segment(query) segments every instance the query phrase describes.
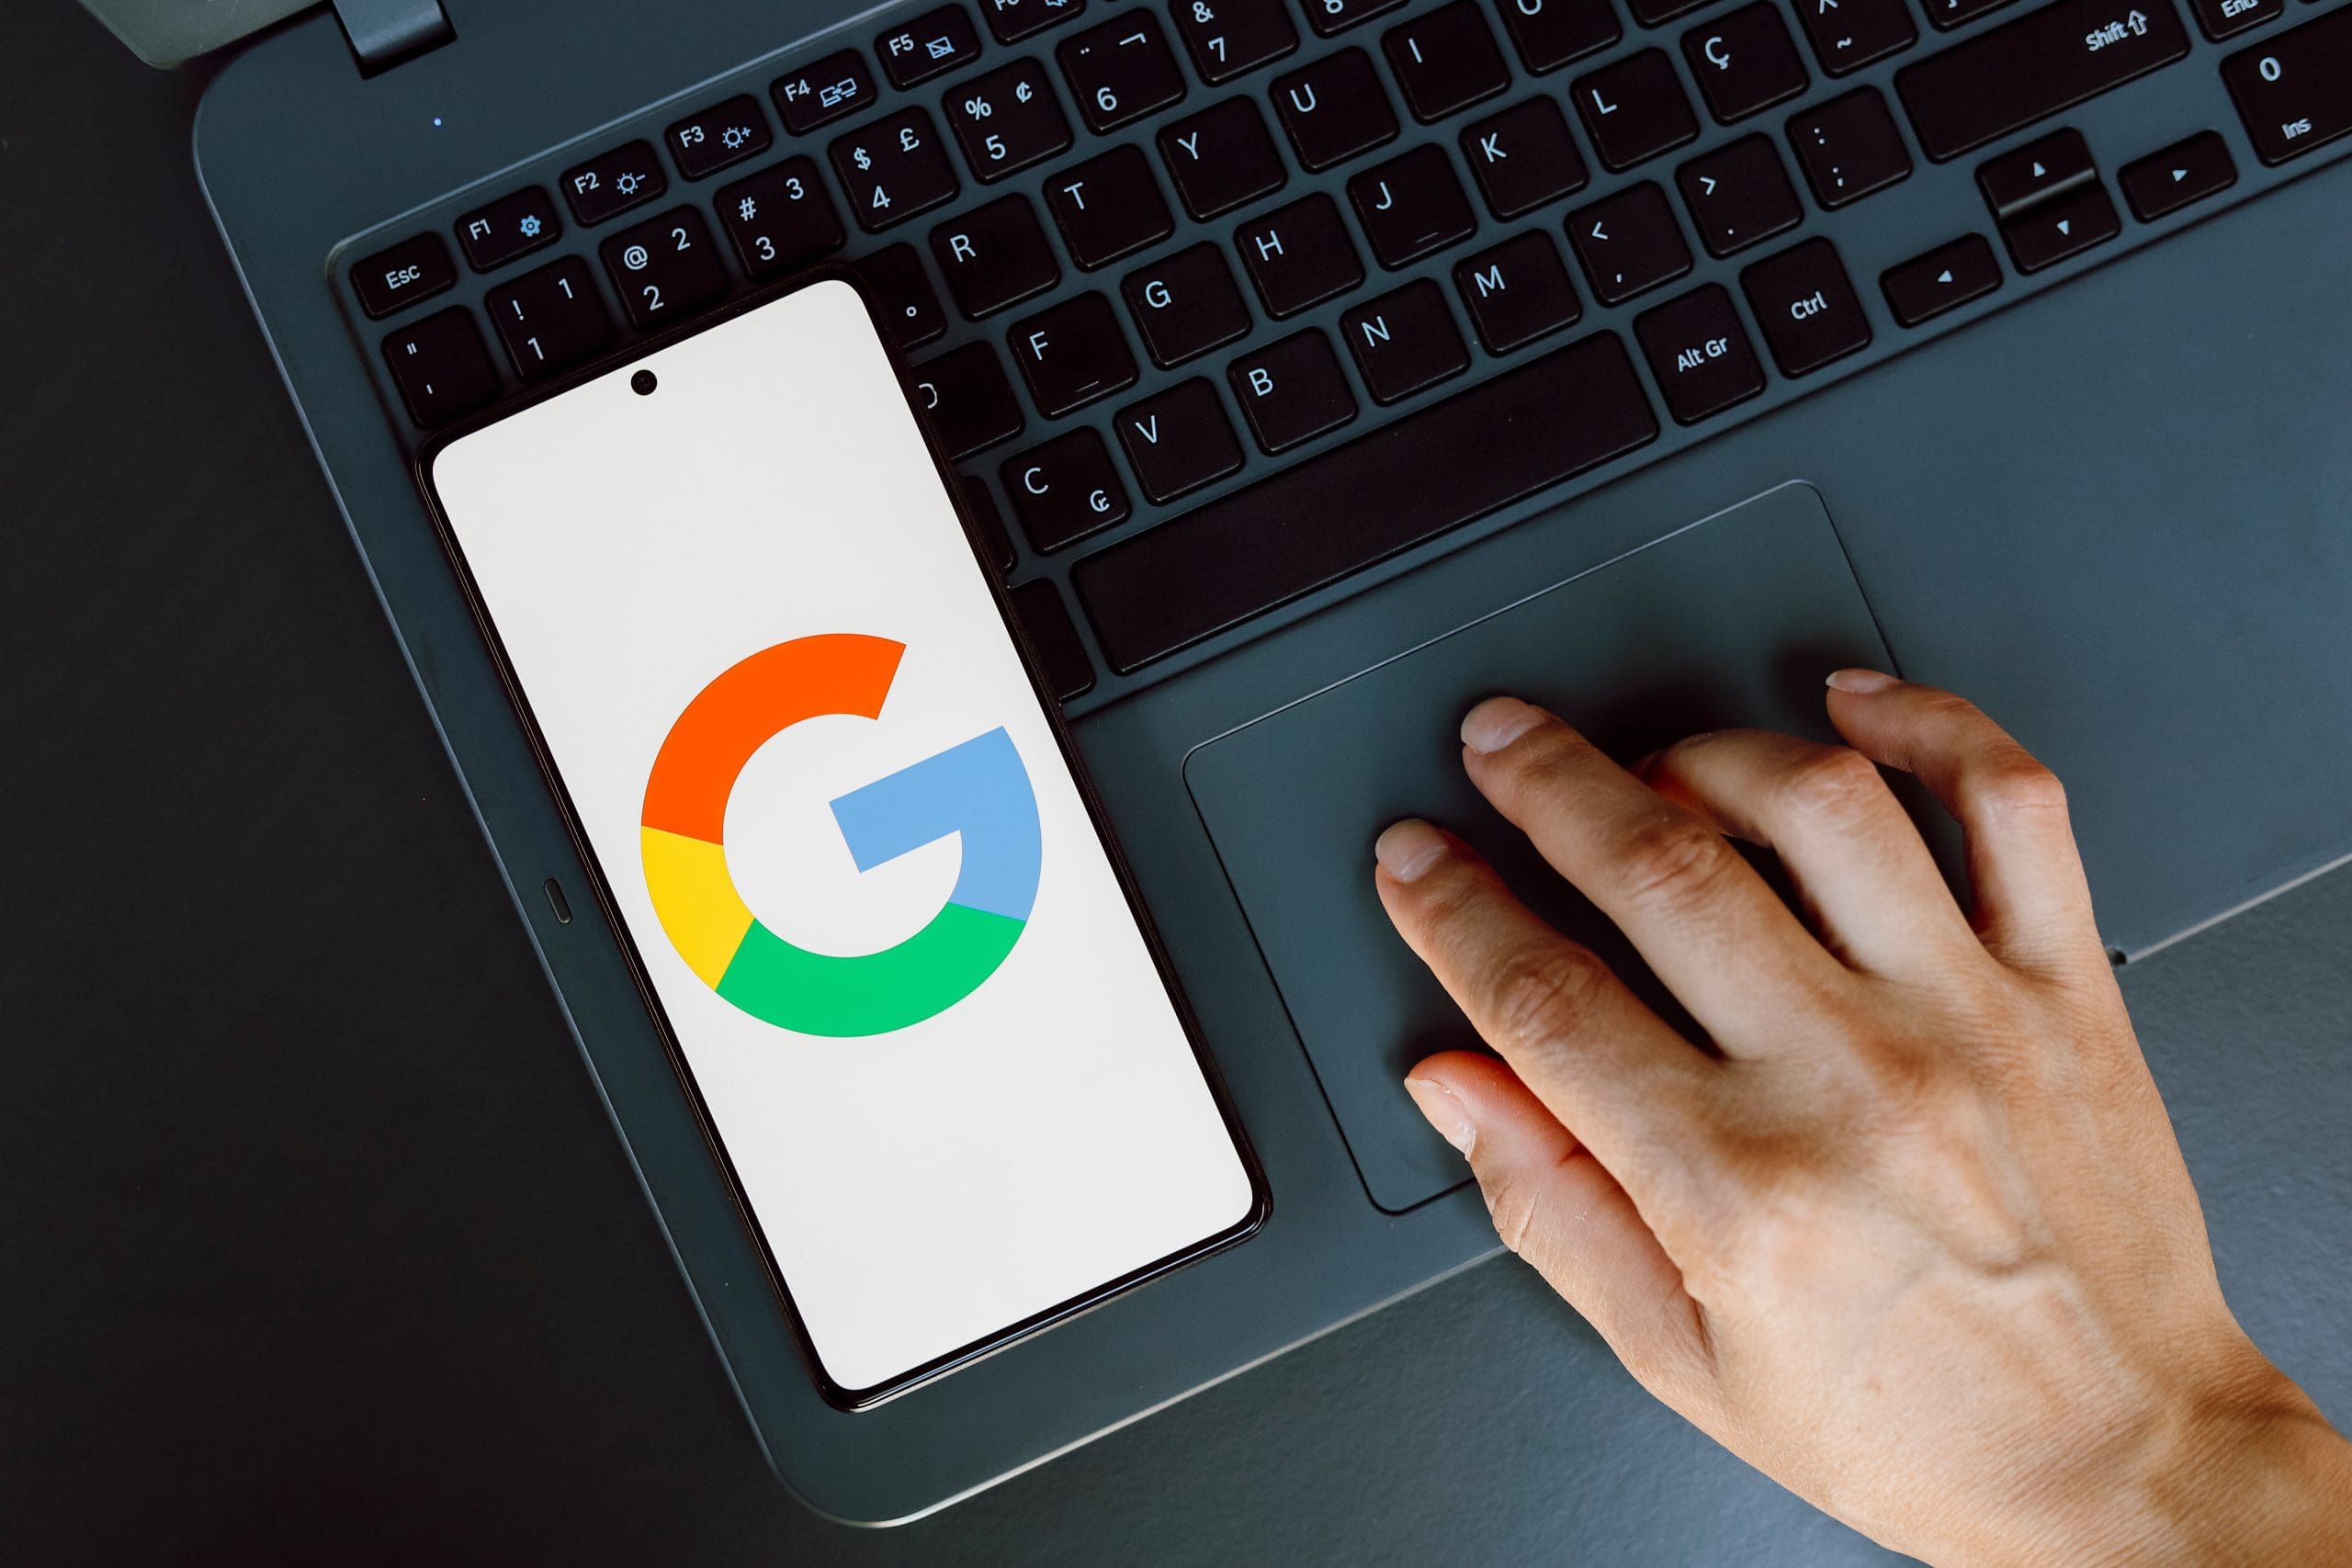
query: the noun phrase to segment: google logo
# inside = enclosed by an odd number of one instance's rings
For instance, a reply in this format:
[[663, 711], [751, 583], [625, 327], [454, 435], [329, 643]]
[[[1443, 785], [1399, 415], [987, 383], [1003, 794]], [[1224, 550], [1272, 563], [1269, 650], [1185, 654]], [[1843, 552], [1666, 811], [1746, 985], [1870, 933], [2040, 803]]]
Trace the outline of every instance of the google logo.
[[722, 836], [727, 803], [743, 766], [763, 744], [793, 725], [824, 714], [878, 718], [905, 649], [899, 641], [854, 634], [822, 634], [783, 642], [747, 658], [715, 678], [689, 703], [662, 741], [649, 777], [641, 817], [641, 853], [650, 895], [662, 926], [687, 966], [722, 998], [763, 1021], [806, 1034], [837, 1037], [879, 1035], [942, 1013], [983, 984], [1012, 951], [1034, 908], [1043, 852], [1035, 797], [1020, 754], [1000, 727], [832, 799], [830, 809], [859, 870], [867, 870], [950, 834], [960, 834], [960, 872], [944, 905], [917, 933], [885, 950], [854, 957], [820, 953], [787, 942], [760, 923], [741, 897], [727, 867]]

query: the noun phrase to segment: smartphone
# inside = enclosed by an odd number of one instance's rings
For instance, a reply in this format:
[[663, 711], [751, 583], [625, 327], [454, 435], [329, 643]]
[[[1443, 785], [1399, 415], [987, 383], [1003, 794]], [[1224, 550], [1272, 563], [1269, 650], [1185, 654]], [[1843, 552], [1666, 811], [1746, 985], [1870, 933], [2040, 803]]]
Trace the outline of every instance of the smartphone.
[[968, 531], [865, 297], [846, 276], [828, 276], [435, 444], [419, 460], [436, 520], [629, 961], [771, 1267], [825, 1397], [847, 1410], [869, 1406], [1252, 1232], [1267, 1213], [1267, 1194], [999, 587]]

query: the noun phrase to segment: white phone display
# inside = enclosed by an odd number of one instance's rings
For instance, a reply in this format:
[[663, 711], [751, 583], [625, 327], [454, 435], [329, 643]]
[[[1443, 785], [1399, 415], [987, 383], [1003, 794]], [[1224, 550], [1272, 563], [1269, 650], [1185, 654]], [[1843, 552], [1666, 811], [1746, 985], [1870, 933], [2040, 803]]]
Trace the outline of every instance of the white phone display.
[[472, 589], [832, 1398], [865, 1404], [1241, 1234], [1262, 1215], [1263, 1193], [1216, 1097], [863, 301], [847, 283], [827, 279], [748, 311], [448, 442], [430, 456], [428, 483]]

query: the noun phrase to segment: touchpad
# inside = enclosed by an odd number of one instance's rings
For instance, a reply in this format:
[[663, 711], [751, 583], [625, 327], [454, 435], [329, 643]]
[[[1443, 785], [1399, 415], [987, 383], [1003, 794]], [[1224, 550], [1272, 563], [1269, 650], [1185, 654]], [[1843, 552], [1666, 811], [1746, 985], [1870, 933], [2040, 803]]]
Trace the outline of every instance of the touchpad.
[[1522, 695], [1561, 714], [1622, 761], [1701, 730], [1742, 725], [1834, 739], [1823, 709], [1823, 676], [1844, 664], [1893, 668], [1816, 491], [1793, 482], [1522, 600], [1198, 748], [1185, 763], [1188, 784], [1374, 1203], [1399, 1212], [1467, 1179], [1463, 1161], [1426, 1124], [1400, 1086], [1404, 1071], [1429, 1051], [1476, 1043], [1458, 1010], [1391, 928], [1374, 891], [1372, 841], [1387, 822], [1412, 814], [1449, 826], [1489, 857], [1523, 899], [1620, 965], [1631, 952], [1470, 786], [1461, 764], [1457, 724], [1471, 704], [1498, 691]]

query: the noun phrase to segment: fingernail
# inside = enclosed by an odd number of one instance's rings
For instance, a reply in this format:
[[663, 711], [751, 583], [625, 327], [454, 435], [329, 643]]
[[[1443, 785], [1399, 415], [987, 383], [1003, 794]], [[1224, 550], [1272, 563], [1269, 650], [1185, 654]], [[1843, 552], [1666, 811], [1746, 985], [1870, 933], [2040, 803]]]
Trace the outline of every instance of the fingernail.
[[1463, 1103], [1449, 1089], [1435, 1080], [1408, 1077], [1403, 1085], [1431, 1126], [1465, 1157], [1472, 1152], [1476, 1132]]
[[1899, 682], [1894, 676], [1865, 668], [1847, 668], [1833, 671], [1826, 678], [1826, 683], [1830, 688], [1855, 694], [1871, 694], [1883, 691]]
[[1544, 711], [1512, 696], [1495, 696], [1480, 702], [1464, 716], [1460, 732], [1462, 743], [1481, 753], [1490, 753], [1503, 749], [1544, 720]]
[[1424, 820], [1407, 818], [1389, 825], [1374, 841], [1375, 861], [1394, 880], [1410, 883], [1427, 871], [1446, 852], [1449, 847], [1443, 834]]

